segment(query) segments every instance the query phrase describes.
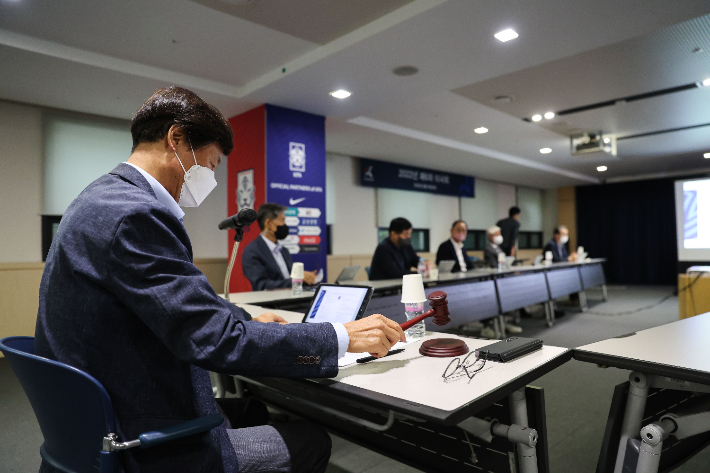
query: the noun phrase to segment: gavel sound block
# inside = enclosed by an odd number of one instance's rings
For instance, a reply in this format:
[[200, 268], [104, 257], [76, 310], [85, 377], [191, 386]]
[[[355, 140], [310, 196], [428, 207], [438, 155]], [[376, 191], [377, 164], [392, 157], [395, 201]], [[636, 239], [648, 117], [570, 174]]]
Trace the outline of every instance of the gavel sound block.
[[[448, 324], [451, 320], [448, 305], [447, 294], [442, 291], [437, 291], [430, 294], [428, 298], [431, 309], [423, 314], [400, 325], [403, 330], [408, 329], [417, 323], [429, 317], [433, 316], [433, 324], [441, 326]], [[453, 357], [462, 355], [469, 352], [468, 346], [461, 340], [446, 338], [438, 338], [423, 342], [419, 350], [420, 354], [431, 357]]]

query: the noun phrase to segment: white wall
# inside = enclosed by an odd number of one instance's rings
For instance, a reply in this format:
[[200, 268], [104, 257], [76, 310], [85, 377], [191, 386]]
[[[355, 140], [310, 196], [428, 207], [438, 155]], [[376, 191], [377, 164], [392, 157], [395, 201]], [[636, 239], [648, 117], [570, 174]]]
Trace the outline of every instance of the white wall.
[[334, 255], [351, 254], [373, 254], [378, 243], [377, 236], [375, 189], [363, 187], [355, 183], [358, 176], [356, 167], [358, 163], [356, 159], [335, 155], [328, 154], [326, 161], [327, 168], [326, 197], [326, 205], [327, 221], [333, 224], [332, 231], [332, 249]]
[[104, 120], [99, 118], [50, 113], [44, 113], [44, 140], [43, 213], [47, 215], [62, 215], [71, 203], [91, 182], [115, 168], [119, 163], [124, 162], [130, 157], [132, 141], [130, 131], [130, 121]]
[[495, 189], [497, 212], [499, 216], [496, 221], [509, 216], [509, 211], [510, 207], [516, 206], [518, 202], [516, 194], [516, 187], [512, 185], [502, 184], [499, 183], [495, 185]]
[[42, 156], [42, 114], [38, 108], [8, 103], [0, 101], [0, 164], [2, 165], [0, 175], [0, 262], [41, 262], [41, 222]]
[[461, 218], [467, 222], [469, 229], [484, 230], [495, 224], [499, 220], [505, 216], [499, 215], [497, 202], [496, 191], [497, 184], [479, 179], [475, 179], [475, 198], [461, 198]]
[[183, 208], [185, 215], [183, 222], [192, 243], [194, 258], [228, 258], [228, 232], [218, 229], [218, 224], [227, 217], [227, 164], [225, 159], [215, 172], [215, 177], [217, 181], [217, 186], [198, 208]]
[[543, 191], [539, 189], [535, 189], [522, 187], [518, 187], [517, 191], [518, 207], [522, 210], [519, 218], [521, 231], [543, 231]]

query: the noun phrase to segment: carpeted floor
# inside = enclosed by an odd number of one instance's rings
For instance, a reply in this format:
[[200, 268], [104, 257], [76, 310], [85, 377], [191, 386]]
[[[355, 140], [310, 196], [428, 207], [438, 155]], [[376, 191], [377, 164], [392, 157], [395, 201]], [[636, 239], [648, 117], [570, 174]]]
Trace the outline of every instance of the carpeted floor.
[[[627, 380], [628, 372], [616, 369], [602, 369], [590, 364], [572, 361], [532, 383], [545, 389], [551, 473], [594, 472], [614, 386]], [[551, 330], [539, 319], [522, 319], [523, 336], [540, 338], [547, 344], [572, 348], [611, 337], [660, 325], [677, 320], [677, 298], [672, 297], [657, 307], [633, 314], [621, 315], [601, 315], [628, 311], [651, 304], [670, 294], [673, 287], [609, 287], [609, 302], [602, 303], [600, 291], [588, 292], [590, 311], [585, 314], [559, 303], [566, 313]], [[37, 471], [39, 464], [39, 447], [43, 439], [30, 406], [5, 359], [0, 359], [0, 473], [29, 473]], [[327, 473], [395, 473], [413, 470], [409, 467], [334, 436], [332, 457]], [[706, 450], [675, 471], [683, 473], [710, 472], [710, 448]]]

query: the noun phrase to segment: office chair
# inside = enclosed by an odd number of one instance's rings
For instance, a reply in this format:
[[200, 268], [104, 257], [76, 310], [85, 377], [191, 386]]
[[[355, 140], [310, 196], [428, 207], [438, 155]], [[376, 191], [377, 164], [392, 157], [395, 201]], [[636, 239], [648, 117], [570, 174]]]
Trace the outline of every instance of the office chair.
[[118, 451], [134, 447], [147, 448], [191, 435], [208, 431], [222, 424], [224, 418], [219, 414], [210, 415], [158, 430], [141, 434], [137, 440], [121, 442], [116, 433], [112, 403], [104, 387], [90, 375], [69, 365], [34, 355], [34, 338], [17, 336], [0, 339], [0, 350], [5, 356], [23, 388], [32, 406], [44, 437], [44, 442], [40, 448], [41, 457], [50, 465], [63, 472], [87, 472], [114, 473], [118, 471]]
[[370, 274], [370, 270], [371, 268], [372, 267], [368, 266], [364, 268], [368, 277], [369, 280]]

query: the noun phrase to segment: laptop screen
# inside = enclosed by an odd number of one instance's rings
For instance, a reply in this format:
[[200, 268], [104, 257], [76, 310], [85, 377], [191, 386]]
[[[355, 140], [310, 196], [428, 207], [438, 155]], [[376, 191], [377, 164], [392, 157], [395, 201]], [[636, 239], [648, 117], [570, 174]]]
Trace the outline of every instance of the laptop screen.
[[363, 304], [370, 301], [365, 299], [369, 289], [365, 287], [341, 286], [333, 285], [321, 285], [314, 297], [313, 302], [303, 322], [317, 323], [324, 322], [346, 323], [353, 321], [357, 318]]

